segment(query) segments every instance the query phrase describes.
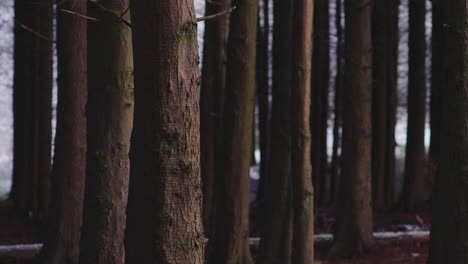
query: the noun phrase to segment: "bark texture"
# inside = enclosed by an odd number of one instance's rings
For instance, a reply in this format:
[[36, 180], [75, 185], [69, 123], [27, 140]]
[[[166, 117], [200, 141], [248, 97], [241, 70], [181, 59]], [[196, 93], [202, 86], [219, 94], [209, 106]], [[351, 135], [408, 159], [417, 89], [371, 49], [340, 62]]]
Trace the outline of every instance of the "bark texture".
[[133, 122], [133, 59], [131, 33], [131, 28], [124, 24], [115, 14], [125, 14], [121, 16], [128, 21], [130, 17], [128, 0], [99, 0], [94, 3], [89, 3], [89, 13], [91, 17], [96, 17], [98, 21], [88, 23], [88, 80], [89, 92], [87, 108], [88, 126], [87, 141], [88, 145], [86, 179], [83, 218], [82, 236], [80, 243], [80, 264], [104, 264], [111, 263], [124, 264], [124, 239], [130, 163], [129, 158], [130, 138]]
[[447, 1], [438, 0], [437, 5], [441, 7], [444, 25], [442, 38], [444, 47], [451, 47], [443, 50], [442, 73], [445, 77], [442, 81], [442, 111], [440, 147], [440, 161], [435, 185], [430, 248], [428, 263], [433, 264], [452, 263], [457, 264], [468, 263], [468, 181], [468, 92], [468, 4], [465, 0]]
[[198, 65], [197, 27], [193, 1], [187, 0], [132, 0], [131, 4], [135, 74], [135, 111], [130, 154], [131, 166], [125, 245], [126, 250], [125, 263], [163, 263], [168, 264], [203, 263], [204, 237], [202, 225], [202, 196], [200, 170], [199, 115], [199, 85], [200, 79]]
[[373, 9], [373, 94], [372, 102], [373, 114], [372, 163], [373, 195], [373, 203], [374, 209], [379, 211], [391, 208], [393, 204], [394, 197], [395, 173], [395, 133], [397, 98], [397, 75], [398, 43], [398, 15], [399, 1], [375, 1]]
[[255, 102], [255, 74], [257, 15], [258, 1], [242, 0], [235, 0], [232, 4], [238, 8], [231, 14], [227, 54], [226, 97], [224, 108], [223, 125], [223, 151], [221, 158], [223, 173], [216, 186], [217, 198], [217, 213], [216, 228], [212, 237], [207, 258], [210, 263], [217, 264], [248, 264], [253, 263], [248, 242], [249, 230], [249, 196], [252, 134], [253, 114]]
[[372, 5], [370, 0], [345, 0], [345, 13], [346, 17], [345, 36], [345, 83], [349, 86], [344, 90], [343, 99], [343, 158], [342, 175], [340, 182], [339, 202], [338, 207], [336, 237], [332, 250], [335, 255], [351, 255], [362, 252], [370, 248], [374, 241], [372, 234], [372, 209], [371, 200], [372, 196], [371, 175], [371, 157], [372, 123], [371, 109], [372, 95], [372, 52], [371, 23]]
[[290, 112], [292, 60], [292, 1], [274, 0], [273, 55], [273, 75], [272, 98], [271, 135], [270, 161], [268, 178], [264, 181], [264, 201], [260, 204], [261, 214], [264, 220], [261, 227], [261, 238], [257, 262], [263, 264], [286, 264], [291, 263], [292, 215], [291, 148], [291, 116]]
[[[57, 12], [57, 47], [58, 69], [58, 91], [57, 122], [52, 177], [52, 193], [51, 212], [48, 226], [48, 231], [44, 246], [39, 256], [39, 263], [50, 264], [77, 264], [79, 255], [79, 245], [82, 214], [82, 208], [86, 163], [86, 126], [85, 107], [87, 100], [87, 21], [74, 15]], [[66, 9], [82, 14], [86, 14], [86, 1], [80, 0], [73, 3], [66, 1], [56, 7]]]
[[315, 189], [315, 199], [317, 206], [324, 206], [328, 201], [329, 187], [329, 181], [327, 147], [328, 109], [329, 74], [330, 74], [329, 66], [330, 62], [329, 50], [330, 46], [329, 27], [329, 1], [315, 1], [314, 16], [313, 51], [312, 72], [312, 76], [311, 99], [312, 103], [311, 112], [312, 156], [312, 176]]
[[[219, 159], [221, 149], [222, 137], [222, 118], [224, 99], [226, 64], [226, 49], [229, 25], [229, 16], [225, 15], [215, 19], [210, 19], [205, 21], [205, 32], [203, 46], [203, 63], [201, 79], [200, 116], [201, 135], [200, 133], [201, 153], [201, 169], [203, 192], [203, 221], [205, 234], [209, 235], [214, 226], [216, 202], [215, 194], [215, 178], [219, 175], [216, 171], [220, 170]], [[223, 0], [214, 2], [206, 1], [206, 15], [216, 14], [225, 10], [229, 9], [231, 0]]]
[[425, 150], [424, 141], [425, 127], [426, 105], [426, 83], [425, 60], [426, 54], [425, 25], [426, 4], [425, 1], [415, 0], [409, 0], [409, 60], [408, 93], [408, 114], [407, 137], [405, 164], [405, 179], [401, 203], [400, 206], [407, 210], [413, 210], [427, 199], [426, 194], [427, 185], [425, 169]]
[[291, 111], [292, 119], [291, 126], [292, 143], [291, 154], [292, 181], [293, 218], [292, 263], [299, 264], [304, 264], [313, 263], [314, 259], [314, 240], [313, 236], [314, 220], [313, 204], [314, 200], [312, 182], [311, 154], [310, 151], [311, 144], [310, 125], [310, 102], [312, 50], [313, 18], [314, 10], [314, 0], [298, 0], [294, 1], [293, 28], [292, 61]]

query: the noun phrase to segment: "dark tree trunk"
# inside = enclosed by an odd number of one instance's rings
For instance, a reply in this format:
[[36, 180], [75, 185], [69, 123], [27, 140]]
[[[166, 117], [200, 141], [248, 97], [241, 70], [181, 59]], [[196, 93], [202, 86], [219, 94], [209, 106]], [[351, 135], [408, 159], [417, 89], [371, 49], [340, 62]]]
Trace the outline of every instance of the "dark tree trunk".
[[[80, 243], [80, 264], [104, 264], [111, 263], [124, 264], [124, 239], [130, 163], [128, 155], [130, 146], [130, 138], [133, 122], [133, 56], [132, 49], [131, 28], [118, 19], [115, 14], [126, 14], [121, 16], [128, 21], [130, 17], [128, 0], [100, 0], [89, 4], [89, 15], [99, 20], [88, 23], [88, 81], [89, 91], [87, 108], [88, 126], [87, 141], [88, 145], [87, 158], [86, 183], [84, 203], [82, 235]], [[114, 14], [105, 10], [113, 10]]]
[[[48, 232], [44, 246], [39, 256], [39, 263], [56, 264], [78, 264], [80, 234], [86, 162], [86, 128], [85, 107], [87, 99], [87, 20], [70, 14], [57, 12], [57, 46], [58, 68], [58, 91], [57, 124], [52, 179], [52, 198]], [[86, 15], [86, 0], [80, 0], [73, 3], [67, 1], [57, 5], [58, 9], [65, 9]]]
[[339, 183], [340, 171], [341, 157], [340, 153], [342, 139], [341, 138], [342, 130], [341, 132], [342, 124], [342, 102], [343, 76], [343, 65], [344, 67], [343, 58], [343, 29], [341, 21], [342, 19], [342, 0], [336, 0], [335, 19], [335, 26], [337, 31], [336, 58], [336, 72], [334, 90], [335, 88], [334, 107], [333, 141], [332, 152], [332, 156], [330, 174], [330, 201], [335, 204], [337, 200]]
[[394, 182], [395, 175], [395, 132], [396, 116], [397, 94], [397, 74], [398, 42], [398, 1], [375, 1], [373, 9], [373, 86], [373, 96], [372, 100], [373, 110], [372, 171], [373, 183], [373, 203], [374, 209], [379, 211], [387, 209], [391, 207], [393, 202]]
[[264, 200], [260, 205], [260, 213], [265, 220], [260, 227], [261, 237], [257, 262], [263, 264], [291, 264], [292, 215], [291, 168], [291, 98], [292, 48], [292, 1], [274, 0], [274, 9], [273, 48], [273, 77], [272, 100], [271, 135], [270, 160], [268, 177], [264, 184]]
[[311, 145], [310, 124], [310, 104], [311, 98], [310, 94], [311, 84], [312, 42], [313, 24], [314, 4], [314, 0], [296, 0], [293, 5], [293, 19], [292, 70], [291, 77], [292, 81], [291, 102], [291, 134], [292, 140], [291, 157], [293, 216], [292, 263], [299, 264], [306, 264], [313, 263], [314, 259], [314, 239], [313, 235], [314, 229], [313, 194], [312, 179], [311, 156], [310, 149]]
[[328, 201], [328, 196], [329, 192], [327, 188], [329, 179], [328, 174], [327, 141], [328, 115], [328, 101], [329, 79], [329, 47], [329, 1], [316, 1], [314, 11], [313, 59], [312, 64], [312, 78], [311, 99], [312, 103], [311, 114], [312, 153], [312, 176], [315, 189], [315, 200], [318, 206], [324, 206]]
[[340, 182], [340, 193], [337, 218], [336, 238], [332, 250], [335, 255], [350, 255], [362, 252], [370, 248], [374, 240], [372, 234], [372, 208], [371, 163], [372, 119], [371, 112], [372, 90], [372, 44], [371, 31], [372, 5], [370, 0], [345, 0], [345, 13], [346, 17], [345, 36], [345, 82], [348, 87], [344, 90], [343, 99], [343, 159], [342, 176]]
[[199, 74], [198, 63], [197, 28], [193, 0], [131, 0], [135, 76], [135, 114], [130, 155], [131, 165], [130, 182], [125, 243], [125, 263], [164, 263], [168, 264], [203, 263], [204, 237], [202, 223], [202, 197], [200, 167], [199, 118]]
[[[222, 128], [222, 117], [224, 98], [226, 54], [226, 47], [228, 34], [229, 16], [222, 16], [216, 19], [205, 20], [205, 29], [203, 55], [203, 64], [201, 80], [200, 114], [201, 135], [200, 133], [201, 151], [201, 172], [203, 184], [203, 219], [205, 234], [209, 236], [214, 224], [216, 203], [214, 186], [216, 174], [219, 168], [219, 162]], [[210, 1], [206, 1], [206, 15], [214, 14], [229, 9], [231, 0], [222, 0], [215, 3]]]
[[232, 3], [238, 8], [231, 14], [227, 54], [228, 58], [226, 80], [226, 92], [223, 121], [223, 151], [221, 155], [222, 173], [216, 186], [217, 213], [216, 228], [212, 237], [207, 258], [210, 263], [217, 264], [225, 264], [229, 263], [246, 264], [253, 263], [248, 242], [249, 230], [249, 172], [251, 161], [251, 154], [253, 114], [255, 101], [255, 74], [257, 11], [257, 1], [243, 0], [237, 0]]
[[405, 180], [402, 198], [400, 206], [407, 210], [412, 210], [423, 203], [425, 199], [426, 176], [425, 169], [425, 148], [424, 144], [425, 124], [426, 107], [425, 62], [426, 53], [425, 26], [425, 18], [426, 10], [425, 1], [417, 0], [409, 0], [409, 65], [408, 88], [408, 115], [407, 138], [405, 165]]
[[[270, 108], [269, 97], [270, 93], [269, 80], [269, 60], [270, 56], [268, 47], [270, 38], [269, 11], [269, 6], [270, 0], [262, 0], [262, 12], [259, 11], [257, 33], [257, 60], [256, 64], [257, 92], [258, 119], [259, 125], [259, 136], [260, 158], [260, 177], [257, 192], [256, 200], [258, 205], [260, 205], [264, 199], [265, 191], [265, 181], [268, 176], [269, 158], [270, 154], [269, 150], [270, 146]], [[261, 12], [264, 17], [259, 17]], [[263, 224], [261, 220], [258, 222]], [[262, 21], [263, 27], [261, 24]]]
[[21, 212], [31, 211], [34, 217], [44, 224], [46, 220], [50, 197], [51, 146], [52, 78], [52, 29], [53, 7], [52, 2], [43, 0], [29, 1], [17, 0], [15, 4], [15, 56], [14, 97], [14, 126], [15, 130], [13, 182], [13, 189], [12, 196]]
[[443, 47], [450, 47], [443, 50], [441, 74], [444, 78], [441, 82], [442, 88], [442, 111], [440, 147], [440, 161], [437, 174], [434, 195], [434, 204], [432, 217], [431, 240], [428, 264], [453, 263], [457, 264], [468, 263], [468, 216], [466, 209], [468, 201], [468, 186], [466, 180], [468, 176], [468, 76], [468, 26], [467, 22], [468, 12], [467, 2], [463, 0], [444, 1], [438, 0], [436, 6], [441, 7], [438, 11], [444, 25], [441, 38]]

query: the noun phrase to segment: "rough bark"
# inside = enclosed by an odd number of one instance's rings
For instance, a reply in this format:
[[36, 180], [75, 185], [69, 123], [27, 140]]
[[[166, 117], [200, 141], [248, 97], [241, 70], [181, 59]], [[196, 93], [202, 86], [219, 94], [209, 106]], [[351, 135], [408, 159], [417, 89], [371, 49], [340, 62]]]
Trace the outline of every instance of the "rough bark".
[[216, 185], [217, 213], [216, 228], [212, 237], [207, 258], [210, 263], [223, 264], [233, 263], [240, 264], [246, 264], [253, 263], [248, 243], [249, 229], [249, 189], [250, 181], [249, 172], [251, 161], [251, 154], [253, 114], [255, 101], [255, 75], [257, 12], [258, 5], [257, 1], [243, 0], [232, 1], [237, 8], [231, 15], [227, 53], [226, 95], [223, 120], [223, 151], [221, 158], [223, 173]]
[[[80, 233], [82, 213], [82, 208], [86, 163], [86, 128], [85, 107], [87, 99], [87, 20], [61, 12], [57, 12], [57, 47], [58, 69], [58, 92], [57, 123], [52, 178], [52, 200], [48, 231], [44, 246], [39, 256], [39, 263], [56, 264], [74, 264], [78, 263]], [[71, 2], [62, 2], [57, 8], [64, 8], [82, 14], [86, 14], [86, 1], [80, 0], [71, 5]]]
[[425, 24], [426, 5], [425, 1], [415, 0], [409, 0], [409, 56], [408, 95], [408, 114], [407, 137], [405, 164], [405, 180], [400, 208], [401, 207], [407, 210], [412, 210], [421, 205], [427, 197], [425, 197], [426, 178], [425, 169], [425, 149], [424, 142], [426, 109], [425, 60], [426, 55]]
[[343, 58], [343, 27], [341, 22], [342, 18], [342, 0], [336, 0], [335, 19], [335, 25], [337, 32], [336, 57], [336, 72], [334, 90], [335, 88], [334, 103], [334, 113], [333, 136], [332, 156], [330, 172], [330, 199], [333, 204], [335, 204], [337, 200], [339, 183], [340, 171], [341, 157], [340, 153], [342, 139], [341, 138], [342, 130], [341, 132], [342, 124], [342, 104], [343, 74], [343, 65], [344, 67]]
[[314, 4], [314, 0], [299, 0], [294, 2], [293, 21], [292, 25], [293, 31], [292, 71], [291, 76], [292, 81], [291, 90], [291, 113], [292, 117], [291, 128], [292, 143], [291, 154], [292, 189], [293, 217], [292, 263], [299, 264], [304, 264], [313, 263], [314, 259], [314, 243], [313, 239], [314, 225], [314, 219], [313, 204], [314, 200], [312, 182], [311, 153], [310, 115], [311, 99], [310, 93], [311, 85], [312, 42], [313, 24]]
[[372, 164], [373, 192], [373, 205], [375, 210], [384, 210], [390, 208], [393, 202], [394, 183], [395, 173], [395, 126], [396, 122], [397, 90], [398, 26], [398, 9], [399, 1], [375, 1], [373, 9], [373, 94], [372, 102], [373, 112]]
[[261, 238], [257, 262], [263, 264], [287, 264], [291, 262], [292, 217], [291, 166], [291, 116], [290, 112], [292, 60], [290, 59], [292, 54], [292, 1], [274, 0], [273, 53], [273, 75], [272, 98], [271, 135], [269, 175], [264, 184], [264, 200], [260, 205], [262, 219], [266, 219], [262, 223], [260, 231]]
[[336, 239], [332, 248], [333, 253], [339, 255], [351, 255], [362, 252], [370, 248], [374, 241], [372, 234], [372, 209], [371, 200], [372, 196], [371, 175], [371, 158], [372, 124], [371, 108], [372, 94], [372, 54], [371, 21], [372, 5], [370, 0], [345, 0], [345, 13], [346, 17], [345, 36], [345, 82], [348, 86], [343, 95], [343, 158], [342, 175], [340, 182], [339, 202], [337, 220]]
[[314, 11], [313, 57], [312, 66], [312, 78], [311, 99], [312, 103], [311, 114], [311, 122], [312, 145], [311, 147], [312, 153], [311, 157], [312, 161], [312, 171], [315, 194], [315, 199], [317, 206], [324, 206], [328, 201], [328, 197], [329, 191], [327, 187], [329, 185], [328, 168], [327, 145], [328, 111], [329, 69], [330, 60], [329, 55], [330, 42], [329, 31], [329, 1], [316, 1]]
[[130, 163], [128, 155], [130, 146], [130, 138], [133, 122], [133, 59], [131, 33], [131, 29], [120, 20], [115, 14], [126, 14], [121, 16], [128, 21], [130, 16], [128, 0], [100, 0], [89, 4], [89, 15], [99, 20], [88, 23], [88, 85], [89, 89], [87, 109], [88, 125], [87, 141], [88, 147], [82, 233], [80, 244], [80, 264], [87, 264], [124, 263], [124, 239]]
[[449, 1], [438, 1], [437, 5], [443, 6], [441, 10], [444, 21], [442, 40], [444, 47], [451, 47], [443, 50], [442, 73], [445, 77], [442, 81], [442, 116], [446, 118], [441, 119], [440, 157], [434, 193], [434, 207], [433, 207], [430, 249], [428, 263], [433, 264], [452, 263], [457, 264], [468, 263], [468, 215], [467, 211], [468, 197], [468, 187], [467, 183], [468, 173], [468, 120], [468, 26], [467, 22], [468, 12], [468, 4], [465, 0]]
[[[215, 19], [210, 19], [205, 22], [205, 29], [203, 55], [203, 63], [201, 79], [200, 116], [200, 120], [201, 132], [200, 136], [201, 148], [201, 169], [203, 192], [203, 221], [205, 234], [209, 236], [214, 224], [216, 203], [214, 186], [215, 180], [219, 166], [219, 159], [222, 129], [222, 117], [224, 97], [226, 58], [226, 47], [228, 35], [229, 17], [228, 15]], [[225, 10], [229, 9], [231, 0], [223, 0], [214, 2], [206, 1], [206, 15], [215, 14]]]
[[188, 263], [203, 264], [204, 239], [201, 216], [202, 196], [200, 171], [199, 114], [199, 82], [197, 28], [193, 0], [166, 0], [162, 1], [142, 0], [131, 0], [135, 77], [135, 111], [130, 153], [131, 168], [125, 244], [125, 263], [154, 263], [183, 264]]

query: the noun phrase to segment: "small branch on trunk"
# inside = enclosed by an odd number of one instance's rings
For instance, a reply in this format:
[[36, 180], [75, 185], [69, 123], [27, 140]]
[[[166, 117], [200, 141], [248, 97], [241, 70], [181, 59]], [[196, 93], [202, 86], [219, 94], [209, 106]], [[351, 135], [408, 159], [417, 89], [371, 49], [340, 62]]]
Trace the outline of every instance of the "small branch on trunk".
[[205, 20], [217, 18], [221, 16], [227, 15], [228, 14], [235, 10], [237, 8], [234, 6], [229, 9], [215, 14], [202, 17], [197, 18], [197, 22], [205, 21]]
[[66, 13], [70, 14], [86, 19], [94, 21], [99, 21], [95, 18], [91, 17], [81, 14], [74, 12], [70, 10], [64, 9], [60, 9], [60, 11]]
[[16, 21], [21, 28], [33, 34], [37, 37], [39, 38], [47, 41], [51, 41], [51, 39], [43, 35], [35, 30], [16, 20]]

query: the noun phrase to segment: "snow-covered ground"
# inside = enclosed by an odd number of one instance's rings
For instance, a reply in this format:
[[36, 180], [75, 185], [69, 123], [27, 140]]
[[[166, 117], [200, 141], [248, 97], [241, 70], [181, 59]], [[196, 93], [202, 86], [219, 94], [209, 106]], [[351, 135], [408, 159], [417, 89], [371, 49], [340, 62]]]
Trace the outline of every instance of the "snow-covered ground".
[[[2, 0], [0, 3], [0, 59], [2, 62], [0, 66], [0, 196], [4, 195], [9, 191], [11, 184], [12, 160], [12, 142], [13, 138], [12, 123], [12, 91], [13, 69], [13, 0]], [[397, 145], [396, 154], [400, 157], [404, 155], [404, 150], [406, 139], [406, 95], [405, 88], [407, 84], [407, 32], [408, 15], [407, 0], [402, 0], [402, 4], [400, 10], [400, 33], [401, 31], [399, 50], [399, 72], [398, 85], [400, 93], [399, 100], [399, 119], [396, 129], [396, 139]], [[336, 44], [336, 31], [333, 19], [330, 23], [331, 35], [331, 63], [330, 67], [331, 71], [331, 79], [330, 85], [333, 87], [335, 68], [334, 48]], [[428, 46], [428, 67], [430, 64], [430, 52], [431, 14], [428, 12], [426, 23]], [[195, 0], [195, 6], [197, 17], [203, 16], [205, 0]], [[200, 53], [202, 51], [202, 47], [204, 27], [204, 22], [198, 23], [199, 28], [198, 37]], [[329, 152], [331, 154], [332, 138], [332, 131], [330, 127], [328, 140]], [[251, 171], [251, 175], [253, 179], [258, 178], [258, 169], [254, 167]], [[330, 1], [330, 13], [332, 20], [334, 15], [334, 1]], [[430, 134], [429, 129], [427, 126], [425, 140], [428, 146]], [[429, 12], [431, 9], [431, 5], [429, 0], [427, 0]], [[270, 15], [270, 27], [272, 24], [272, 15]], [[259, 159], [258, 153], [256, 153], [257, 159]], [[428, 81], [430, 75], [428, 70]]]

